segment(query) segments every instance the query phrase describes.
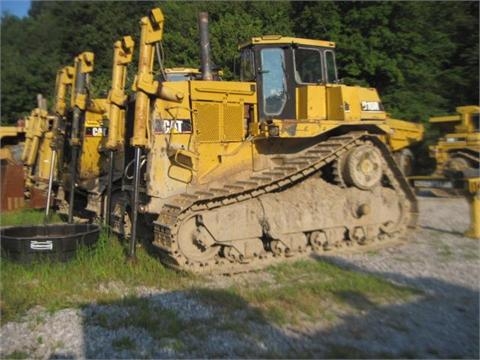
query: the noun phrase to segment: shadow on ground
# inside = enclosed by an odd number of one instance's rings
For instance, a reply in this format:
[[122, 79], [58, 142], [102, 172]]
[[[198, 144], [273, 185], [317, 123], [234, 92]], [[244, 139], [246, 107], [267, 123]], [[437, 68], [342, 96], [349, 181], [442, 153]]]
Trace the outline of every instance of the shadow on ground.
[[[79, 353], [85, 358], [479, 358], [479, 295], [477, 291], [451, 284], [429, 277], [410, 278], [394, 273], [368, 272], [342, 259], [325, 257], [313, 257], [318, 261], [327, 261], [341, 267], [377, 276], [398, 284], [420, 289], [419, 295], [412, 300], [383, 306], [376, 305], [360, 293], [348, 290], [334, 295], [355, 310], [338, 314], [333, 326], [316, 327], [314, 323], [306, 323], [301, 326], [286, 326], [282, 328], [269, 321], [262, 310], [253, 306], [232, 291], [226, 290], [196, 288], [188, 291], [166, 292], [142, 289], [140, 296], [104, 304], [88, 304], [81, 311], [83, 323]], [[60, 348], [51, 354], [51, 358], [63, 358], [75, 356]]]

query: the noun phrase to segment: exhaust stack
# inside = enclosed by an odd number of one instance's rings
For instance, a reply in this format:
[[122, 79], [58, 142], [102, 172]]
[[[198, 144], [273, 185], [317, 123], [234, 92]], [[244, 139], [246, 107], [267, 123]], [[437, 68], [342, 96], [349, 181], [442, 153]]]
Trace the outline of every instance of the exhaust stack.
[[211, 55], [211, 51], [209, 39], [208, 26], [208, 12], [200, 12], [198, 18], [199, 29], [200, 35], [200, 44], [201, 64], [202, 80], [213, 80], [212, 69]]

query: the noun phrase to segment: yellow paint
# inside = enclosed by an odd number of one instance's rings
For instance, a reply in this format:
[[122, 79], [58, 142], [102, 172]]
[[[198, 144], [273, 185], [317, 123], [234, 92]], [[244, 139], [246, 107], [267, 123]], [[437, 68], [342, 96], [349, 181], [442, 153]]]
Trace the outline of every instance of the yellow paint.
[[127, 98], [125, 91], [125, 87], [127, 71], [127, 66], [132, 60], [133, 55], [134, 41], [129, 35], [114, 43], [114, 54], [111, 89], [108, 96], [107, 103], [109, 126], [108, 138], [105, 145], [107, 149], [112, 150], [122, 149], [124, 144], [124, 130], [125, 126], [124, 109]]
[[254, 37], [249, 41], [239, 46], [241, 48], [254, 44], [254, 45], [261, 44], [292, 44], [313, 46], [334, 48], [336, 43], [327, 41], [301, 38], [285, 37], [278, 35], [265, 35], [260, 37]]
[[[145, 18], [142, 22], [142, 38], [140, 46], [140, 62], [135, 84], [136, 98], [133, 145], [147, 148], [146, 192], [153, 199], [147, 207], [151, 211], [157, 212], [163, 201], [173, 195], [185, 193], [203, 186], [214, 187], [236, 179], [245, 179], [254, 172], [271, 167], [275, 156], [284, 153], [294, 152], [317, 137], [333, 130], [348, 127], [346, 131], [371, 131], [381, 136], [386, 143], [396, 126], [398, 130], [396, 138], [389, 140], [398, 149], [414, 137], [406, 130], [417, 133], [420, 129], [416, 126], [400, 126], [404, 123], [393, 121], [387, 124], [387, 116], [376, 89], [336, 84], [297, 85], [294, 94], [296, 98], [294, 119], [269, 119], [259, 122], [257, 82], [205, 81], [196, 80], [156, 83], [153, 78], [153, 44], [144, 42], [149, 29]], [[326, 41], [276, 36], [256, 37], [243, 46], [294, 44], [309, 46], [333, 48], [336, 44]], [[364, 171], [368, 172], [372, 164], [364, 163]], [[400, 135], [408, 139], [400, 145]], [[153, 103], [149, 104], [151, 97], [156, 97]]]
[[470, 215], [471, 219], [470, 224], [470, 228], [465, 232], [465, 236], [472, 237], [470, 238], [480, 239], [480, 178], [469, 178], [471, 179], [466, 179], [467, 197], [470, 207]]
[[392, 151], [397, 151], [404, 148], [408, 147], [414, 143], [422, 141], [424, 136], [424, 126], [421, 124], [414, 123], [407, 121], [395, 119], [387, 118], [386, 123], [391, 129], [391, 131], [388, 137], [388, 142]]
[[163, 27], [164, 19], [162, 11], [158, 8], [154, 8], [150, 13], [150, 16], [141, 19], [141, 34], [139, 46], [140, 50], [137, 75], [133, 85], [136, 92], [134, 131], [131, 141], [131, 146], [139, 146], [143, 147], [147, 145], [147, 129], [150, 113], [150, 96], [156, 93], [158, 86], [158, 81], [155, 81], [153, 75], [154, 43], [161, 41], [163, 36]]
[[[442, 173], [445, 166], [450, 158], [450, 152], [457, 150], [466, 149], [475, 152], [480, 152], [480, 133], [479, 129], [478, 118], [480, 111], [480, 106], [462, 106], [455, 108], [458, 114], [448, 116], [432, 117], [428, 120], [433, 124], [440, 126], [449, 126], [452, 131], [446, 133], [436, 144], [429, 147], [431, 157], [435, 158], [437, 165], [436, 173]], [[478, 123], [476, 125], [474, 119], [475, 115]]]
[[309, 85], [307, 86], [301, 86], [296, 89], [297, 93], [297, 118], [300, 119], [312, 120], [310, 119], [325, 120], [326, 118], [326, 102], [322, 101], [318, 101], [318, 99], [325, 99], [325, 95], [326, 91], [325, 86], [315, 86]]

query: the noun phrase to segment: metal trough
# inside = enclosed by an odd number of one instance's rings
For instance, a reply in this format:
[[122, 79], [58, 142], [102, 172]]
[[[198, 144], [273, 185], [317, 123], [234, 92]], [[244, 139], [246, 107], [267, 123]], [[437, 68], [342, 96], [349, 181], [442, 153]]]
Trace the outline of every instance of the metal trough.
[[73, 258], [78, 247], [82, 245], [89, 247], [94, 246], [98, 240], [100, 228], [97, 224], [51, 224], [49, 225], [21, 226], [6, 227], [0, 229], [0, 239], [2, 255], [19, 262], [28, 263], [37, 260], [44, 260], [67, 261]]

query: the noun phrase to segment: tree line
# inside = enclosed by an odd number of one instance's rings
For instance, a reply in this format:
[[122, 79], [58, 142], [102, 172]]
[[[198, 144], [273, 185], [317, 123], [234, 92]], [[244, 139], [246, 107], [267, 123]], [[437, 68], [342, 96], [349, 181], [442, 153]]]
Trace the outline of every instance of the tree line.
[[[75, 56], [84, 51], [95, 52], [95, 69], [92, 76], [92, 90], [95, 96], [105, 96], [109, 88], [114, 42], [127, 34], [133, 36], [138, 45], [139, 33], [139, 21], [152, 7], [159, 6], [165, 14], [163, 45], [167, 66], [199, 67], [199, 52], [197, 22], [197, 12], [208, 11], [210, 20], [210, 38], [214, 63], [223, 70], [225, 79], [233, 79], [238, 45], [253, 36], [277, 34], [334, 41], [337, 45], [336, 53], [339, 75], [346, 84], [360, 84], [377, 88], [387, 111], [394, 117], [425, 122], [431, 115], [453, 112], [456, 106], [479, 103], [479, 13], [478, 2], [391, 2], [358, 2], [216, 1], [203, 2], [163, 1], [33, 1], [28, 16], [21, 19], [4, 12], [1, 18], [1, 124], [9, 124], [29, 113], [35, 106], [36, 93], [42, 93], [52, 105], [56, 71], [66, 65], [71, 65]], [[135, 58], [129, 76], [130, 82], [134, 75], [136, 65]]]

